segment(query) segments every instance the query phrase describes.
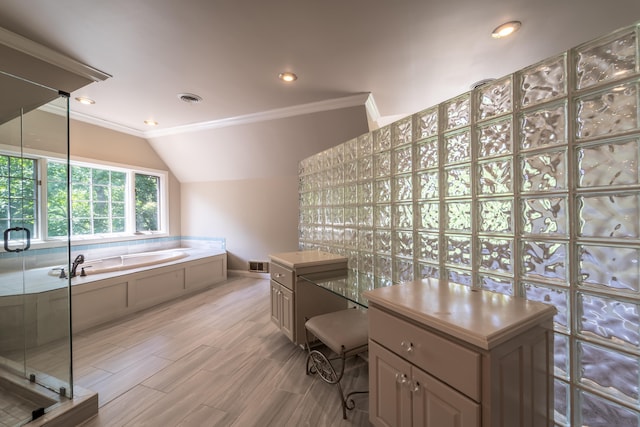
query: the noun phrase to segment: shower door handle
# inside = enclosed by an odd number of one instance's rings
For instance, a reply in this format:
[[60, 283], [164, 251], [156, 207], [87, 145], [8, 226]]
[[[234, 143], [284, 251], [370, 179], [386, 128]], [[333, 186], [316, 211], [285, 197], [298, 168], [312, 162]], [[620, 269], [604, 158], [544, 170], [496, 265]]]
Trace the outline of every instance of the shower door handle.
[[[5, 251], [10, 252], [20, 252], [28, 250], [30, 247], [30, 240], [31, 234], [29, 229], [24, 227], [15, 227], [4, 230], [4, 247]], [[9, 234], [13, 231], [24, 231], [26, 235], [26, 244], [23, 248], [19, 248], [13, 249], [9, 248]]]

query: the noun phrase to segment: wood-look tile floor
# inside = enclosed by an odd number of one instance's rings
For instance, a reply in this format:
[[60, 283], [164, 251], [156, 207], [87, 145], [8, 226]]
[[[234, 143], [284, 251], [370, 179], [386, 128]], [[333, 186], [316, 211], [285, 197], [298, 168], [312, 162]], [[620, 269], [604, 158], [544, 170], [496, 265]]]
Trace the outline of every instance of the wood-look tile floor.
[[[85, 423], [83, 427], [148, 426], [160, 427], [185, 426], [370, 426], [368, 419], [368, 395], [355, 395], [356, 408], [348, 413], [348, 420], [343, 420], [336, 388], [313, 376], [305, 375], [305, 352], [290, 342], [270, 321], [269, 280], [235, 277], [224, 283], [192, 296], [176, 300], [112, 323], [85, 331], [74, 336], [74, 375], [76, 384], [99, 393], [99, 415]], [[361, 359], [353, 359], [343, 380], [346, 390], [363, 390], [368, 388], [367, 365]]]

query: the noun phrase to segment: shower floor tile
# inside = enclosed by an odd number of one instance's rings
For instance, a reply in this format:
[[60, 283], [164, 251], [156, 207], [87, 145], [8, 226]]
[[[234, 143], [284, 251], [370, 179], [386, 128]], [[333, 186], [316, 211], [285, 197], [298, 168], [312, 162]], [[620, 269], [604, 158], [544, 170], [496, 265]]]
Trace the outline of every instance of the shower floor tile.
[[25, 398], [21, 396], [16, 395], [6, 388], [0, 383], [0, 426], [3, 427], [9, 426], [13, 427], [18, 426], [31, 419], [32, 411], [39, 407], [38, 403]]

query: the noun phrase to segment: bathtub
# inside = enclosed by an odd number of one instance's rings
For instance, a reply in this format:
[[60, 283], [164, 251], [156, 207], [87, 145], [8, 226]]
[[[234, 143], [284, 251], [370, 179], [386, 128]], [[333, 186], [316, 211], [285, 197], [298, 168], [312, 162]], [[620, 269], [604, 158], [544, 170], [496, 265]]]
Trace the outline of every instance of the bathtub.
[[[99, 259], [87, 260], [77, 267], [77, 274], [81, 274], [83, 269], [86, 275], [97, 274], [120, 271], [159, 264], [177, 260], [187, 257], [190, 254], [184, 249], [173, 249], [151, 252], [147, 252], [115, 256]], [[62, 267], [60, 266], [50, 270], [49, 274], [58, 276]]]

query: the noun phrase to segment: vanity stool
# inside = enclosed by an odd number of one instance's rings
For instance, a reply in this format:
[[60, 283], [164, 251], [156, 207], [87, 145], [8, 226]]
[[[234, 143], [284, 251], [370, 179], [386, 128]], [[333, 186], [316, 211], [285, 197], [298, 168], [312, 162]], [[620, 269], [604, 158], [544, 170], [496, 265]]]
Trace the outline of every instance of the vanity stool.
[[[305, 322], [305, 327], [307, 332], [306, 347], [308, 351], [306, 362], [306, 375], [318, 373], [324, 382], [337, 385], [342, 407], [343, 419], [347, 419], [346, 410], [355, 408], [355, 403], [350, 396], [360, 393], [368, 393], [368, 391], [352, 391], [345, 396], [340, 383], [344, 373], [346, 359], [367, 351], [368, 347], [368, 318], [366, 310], [356, 309], [346, 309], [315, 316]], [[316, 337], [319, 341], [335, 353], [338, 357], [329, 357], [317, 349], [312, 350], [309, 341], [309, 333]], [[330, 360], [341, 360], [341, 365], [338, 373]]]

